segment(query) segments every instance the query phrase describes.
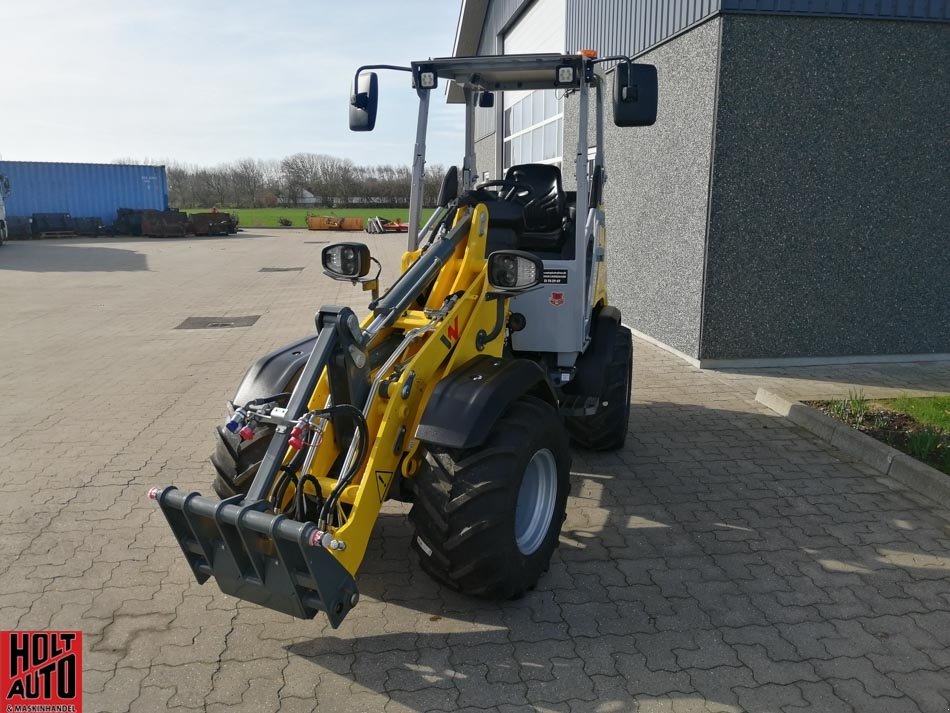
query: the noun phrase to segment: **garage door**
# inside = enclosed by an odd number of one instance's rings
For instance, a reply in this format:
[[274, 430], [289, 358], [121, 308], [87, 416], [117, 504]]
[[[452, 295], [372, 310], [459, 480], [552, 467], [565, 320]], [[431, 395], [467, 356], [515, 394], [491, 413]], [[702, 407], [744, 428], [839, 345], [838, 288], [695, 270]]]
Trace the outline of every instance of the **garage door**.
[[[503, 161], [505, 170], [510, 166], [522, 163], [545, 163], [560, 164], [562, 153], [563, 119], [563, 98], [560, 92], [550, 90], [533, 92], [506, 92], [504, 99]], [[566, 40], [566, 0], [536, 0], [504, 36], [503, 50], [505, 54], [564, 53]]]

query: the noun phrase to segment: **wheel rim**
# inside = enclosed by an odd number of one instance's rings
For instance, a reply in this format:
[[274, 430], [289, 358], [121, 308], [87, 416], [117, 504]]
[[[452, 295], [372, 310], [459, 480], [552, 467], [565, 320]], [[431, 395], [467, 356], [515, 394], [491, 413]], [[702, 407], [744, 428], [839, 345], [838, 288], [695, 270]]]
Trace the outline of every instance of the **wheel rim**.
[[525, 555], [533, 554], [542, 544], [547, 534], [554, 513], [557, 485], [557, 466], [553, 453], [548, 449], [542, 449], [536, 452], [526, 467], [520, 486], [516, 505], [515, 520], [515, 531], [516, 541], [519, 551]]

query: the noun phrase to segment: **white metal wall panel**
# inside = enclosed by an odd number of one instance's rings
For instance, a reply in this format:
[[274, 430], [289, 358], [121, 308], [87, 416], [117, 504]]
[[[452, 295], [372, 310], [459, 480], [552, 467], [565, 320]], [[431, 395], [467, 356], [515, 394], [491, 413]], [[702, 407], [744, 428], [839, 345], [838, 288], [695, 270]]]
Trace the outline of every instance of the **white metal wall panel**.
[[[535, 0], [504, 36], [503, 50], [505, 54], [521, 54], [555, 52], [563, 54], [566, 42], [566, 0]], [[505, 107], [508, 108], [531, 92], [505, 92]]]
[[504, 37], [504, 54], [518, 54], [551, 52], [564, 53], [566, 38], [566, 0], [535, 0], [507, 32]]
[[[567, 32], [566, 19], [566, 0], [535, 0], [504, 35], [503, 46], [504, 54], [563, 53], [565, 48]], [[511, 107], [517, 102], [530, 94], [530, 92], [504, 92], [504, 108]]]

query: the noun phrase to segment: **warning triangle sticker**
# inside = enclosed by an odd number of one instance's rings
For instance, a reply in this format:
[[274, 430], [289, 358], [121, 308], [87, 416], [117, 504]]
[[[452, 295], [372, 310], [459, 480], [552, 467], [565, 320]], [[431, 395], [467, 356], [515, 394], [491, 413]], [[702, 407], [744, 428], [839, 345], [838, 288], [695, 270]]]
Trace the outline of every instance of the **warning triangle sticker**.
[[375, 471], [375, 479], [380, 503], [384, 502], [385, 495], [391, 480], [393, 473], [392, 471]]

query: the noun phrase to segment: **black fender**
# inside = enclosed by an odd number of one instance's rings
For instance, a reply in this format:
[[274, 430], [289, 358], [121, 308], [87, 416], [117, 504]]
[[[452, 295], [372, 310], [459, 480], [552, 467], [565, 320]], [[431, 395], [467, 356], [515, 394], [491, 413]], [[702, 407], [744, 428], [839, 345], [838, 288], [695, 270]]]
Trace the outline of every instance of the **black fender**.
[[424, 411], [414, 436], [424, 443], [445, 448], [466, 449], [482, 445], [496, 421], [515, 400], [529, 394], [545, 400], [557, 409], [558, 401], [543, 369], [535, 362], [525, 359], [513, 359], [479, 355], [439, 382], [435, 387]]
[[265, 355], [252, 364], [245, 374], [233, 400], [233, 405], [242, 406], [252, 400], [291, 391], [297, 380], [301, 371], [313, 349], [317, 336], [313, 335], [282, 347]]
[[614, 306], [602, 306], [593, 317], [591, 321], [591, 338], [587, 348], [576, 360], [574, 378], [562, 388], [565, 394], [592, 396], [600, 396], [603, 392], [605, 374], [607, 365], [612, 357], [615, 334], [621, 326], [621, 312]]

